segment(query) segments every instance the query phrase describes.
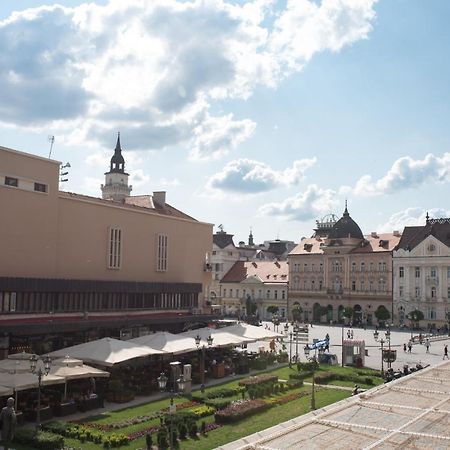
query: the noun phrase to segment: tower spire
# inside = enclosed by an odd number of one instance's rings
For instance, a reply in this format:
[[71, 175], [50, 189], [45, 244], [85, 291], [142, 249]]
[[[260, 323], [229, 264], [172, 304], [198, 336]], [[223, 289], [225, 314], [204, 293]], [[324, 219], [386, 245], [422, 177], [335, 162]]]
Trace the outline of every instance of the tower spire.
[[117, 136], [117, 141], [115, 149], [115, 154], [116, 152], [121, 153], [122, 149], [121, 150], [120, 135], [120, 131], [118, 131]]
[[347, 199], [345, 199], [345, 207], [344, 214], [342, 215], [347, 216], [349, 215], [348, 210], [348, 206]]

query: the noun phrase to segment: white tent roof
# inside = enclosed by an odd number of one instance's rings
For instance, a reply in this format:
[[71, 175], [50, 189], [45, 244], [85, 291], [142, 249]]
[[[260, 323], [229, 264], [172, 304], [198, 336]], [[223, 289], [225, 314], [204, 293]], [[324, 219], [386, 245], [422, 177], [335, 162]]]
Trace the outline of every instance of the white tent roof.
[[207, 340], [210, 335], [213, 337], [212, 347], [223, 347], [231, 345], [240, 345], [243, 343], [250, 342], [254, 340], [239, 336], [233, 333], [229, 333], [227, 328], [217, 329], [212, 329], [208, 327], [204, 327], [202, 328], [188, 331], [180, 334], [185, 336], [194, 338], [198, 335], [200, 336], [201, 340], [200, 346], [208, 347]]
[[88, 378], [93, 377], [108, 377], [111, 375], [107, 372], [91, 367], [87, 365], [75, 366], [60, 366], [56, 365], [51, 367], [50, 374], [60, 377], [64, 378], [66, 381], [76, 379]]
[[240, 323], [233, 325], [221, 329], [238, 336], [255, 340], [259, 340], [270, 339], [281, 337], [286, 337], [282, 334], [256, 326], [243, 323]]
[[55, 351], [49, 354], [51, 357], [63, 357], [67, 355], [71, 357], [92, 363], [104, 366], [111, 366], [131, 359], [164, 353], [161, 351], [147, 347], [140, 346], [135, 343], [127, 341], [123, 341], [111, 338], [103, 338], [97, 340]]
[[12, 395], [13, 393], [13, 389], [5, 386], [0, 386], [0, 396], [5, 396]]
[[53, 365], [70, 367], [81, 366], [83, 365], [83, 361], [81, 359], [71, 358], [71, 357], [67, 355], [63, 358], [58, 358], [53, 360], [52, 363]]
[[[0, 376], [0, 385], [5, 386], [12, 389], [16, 391], [20, 391], [33, 388], [38, 387], [38, 376], [31, 373], [2, 373]], [[47, 375], [48, 376], [43, 376], [41, 381], [42, 385], [60, 384], [65, 382], [65, 379], [51, 374]]]
[[31, 369], [30, 361], [22, 360], [7, 359], [3, 360], [0, 360], [0, 372], [21, 373], [30, 373]]
[[19, 352], [21, 353], [11, 354], [7, 356], [8, 359], [21, 360], [25, 360], [29, 361], [32, 356], [34, 356], [34, 354], [25, 352]]
[[176, 354], [186, 353], [191, 351], [198, 350], [195, 341], [192, 337], [188, 337], [183, 334], [174, 334], [167, 332], [156, 332], [156, 333], [143, 336], [129, 340], [128, 342], [132, 342], [136, 344], [158, 350], [165, 353]]

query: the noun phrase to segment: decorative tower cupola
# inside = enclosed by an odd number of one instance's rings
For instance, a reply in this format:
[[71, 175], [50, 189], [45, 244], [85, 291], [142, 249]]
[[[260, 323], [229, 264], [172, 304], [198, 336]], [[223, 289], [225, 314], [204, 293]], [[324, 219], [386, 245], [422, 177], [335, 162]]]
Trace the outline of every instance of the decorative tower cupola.
[[250, 230], [250, 232], [248, 240], [248, 245], [250, 246], [254, 246], [254, 241], [251, 227]]
[[129, 196], [133, 186], [128, 186], [128, 180], [129, 174], [125, 172], [125, 161], [122, 154], [120, 139], [120, 133], [118, 133], [117, 141], [114, 153], [110, 162], [110, 171], [105, 174], [105, 185], [101, 184], [102, 196], [103, 199], [123, 202], [125, 198]]

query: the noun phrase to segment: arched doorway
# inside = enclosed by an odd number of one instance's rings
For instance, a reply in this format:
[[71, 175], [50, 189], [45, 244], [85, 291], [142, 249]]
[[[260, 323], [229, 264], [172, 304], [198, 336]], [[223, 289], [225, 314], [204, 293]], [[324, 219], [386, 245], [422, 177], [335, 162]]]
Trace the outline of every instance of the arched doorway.
[[327, 323], [329, 323], [333, 321], [333, 307], [332, 305], [328, 305], [327, 308]]
[[354, 323], [358, 325], [362, 323], [362, 310], [361, 306], [357, 304], [357, 305], [354, 306]]
[[338, 322], [340, 323], [344, 323], [344, 315], [343, 317], [344, 310], [344, 306], [342, 305], [341, 304], [338, 308]]
[[315, 303], [313, 306], [313, 321], [316, 322], [320, 322], [321, 312], [321, 306], [319, 303]]

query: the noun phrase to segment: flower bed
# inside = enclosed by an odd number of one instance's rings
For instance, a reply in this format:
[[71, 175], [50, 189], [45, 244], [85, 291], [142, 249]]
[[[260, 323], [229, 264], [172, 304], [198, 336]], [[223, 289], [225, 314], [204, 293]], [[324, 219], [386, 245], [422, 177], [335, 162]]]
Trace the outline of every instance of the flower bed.
[[253, 376], [249, 378], [239, 381], [239, 385], [247, 388], [250, 386], [254, 386], [260, 384], [271, 382], [274, 383], [278, 381], [278, 376], [276, 375], [266, 375], [268, 374], [264, 375]]
[[271, 405], [263, 400], [259, 399], [254, 400], [238, 401], [233, 403], [226, 408], [215, 413], [215, 417], [216, 423], [222, 424], [235, 422], [241, 420], [254, 414], [260, 412], [267, 410]]
[[296, 400], [305, 396], [310, 395], [308, 392], [301, 392], [299, 393], [294, 393], [280, 397], [275, 398], [273, 399], [269, 399], [268, 402], [272, 405], [280, 405]]

